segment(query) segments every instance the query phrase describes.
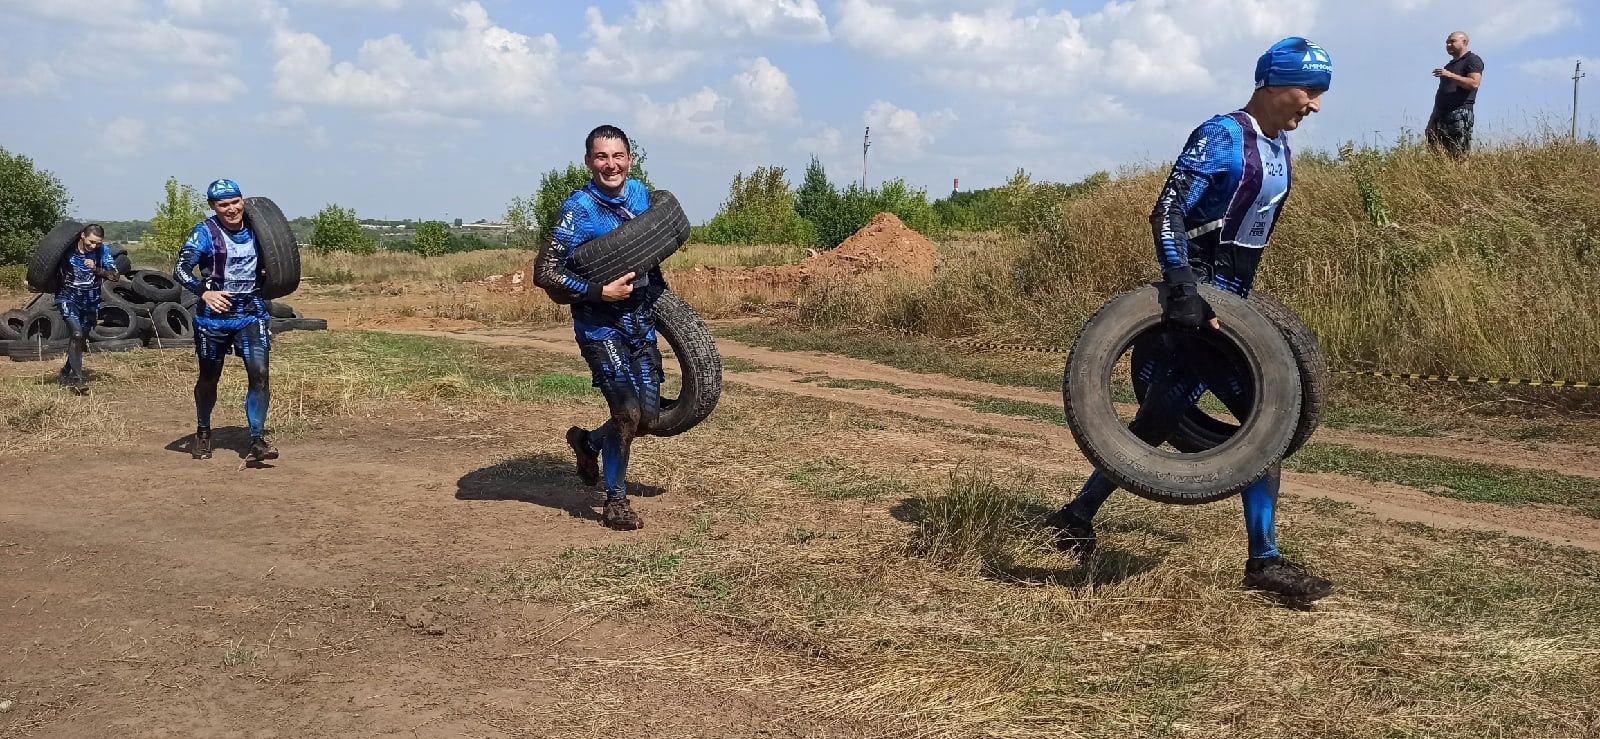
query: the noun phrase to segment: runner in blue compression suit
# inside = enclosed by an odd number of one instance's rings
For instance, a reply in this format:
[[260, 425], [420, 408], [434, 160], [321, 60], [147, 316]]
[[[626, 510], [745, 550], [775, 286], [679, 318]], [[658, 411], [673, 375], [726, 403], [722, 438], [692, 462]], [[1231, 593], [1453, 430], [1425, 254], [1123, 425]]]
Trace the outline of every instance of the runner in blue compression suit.
[[583, 244], [605, 235], [649, 209], [648, 191], [641, 182], [627, 177], [632, 163], [627, 135], [615, 126], [600, 126], [587, 136], [585, 160], [593, 179], [563, 202], [551, 241], [543, 247], [534, 264], [534, 283], [562, 301], [571, 304], [576, 338], [595, 385], [606, 398], [612, 418], [591, 432], [574, 425], [566, 435], [576, 457], [578, 474], [587, 485], [597, 484], [603, 472], [606, 501], [601, 521], [618, 531], [640, 529], [643, 523], [628, 501], [626, 476], [632, 441], [647, 429], [659, 413], [662, 370], [655, 329], [655, 303], [667, 286], [658, 268], [641, 277], [630, 273], [606, 285], [584, 280], [568, 268], [568, 260]]
[[[1303, 117], [1320, 110], [1320, 95], [1331, 86], [1332, 62], [1324, 49], [1302, 38], [1292, 37], [1275, 44], [1257, 61], [1255, 93], [1244, 109], [1211, 118], [1194, 131], [1173, 167], [1151, 215], [1156, 254], [1168, 289], [1163, 314], [1171, 328], [1161, 337], [1162, 352], [1134, 370], [1151, 384], [1129, 429], [1151, 445], [1164, 443], [1186, 411], [1209, 389], [1239, 418], [1249, 413], [1250, 391], [1225, 358], [1196, 333], [1216, 328], [1216, 318], [1196, 287], [1203, 282], [1246, 297], [1290, 187], [1291, 169], [1287, 131], [1295, 129]], [[1277, 549], [1274, 516], [1278, 498], [1280, 471], [1277, 464], [1241, 494], [1249, 546], [1244, 585], [1305, 603], [1331, 594], [1333, 584], [1282, 557]], [[1073, 501], [1046, 520], [1057, 532], [1058, 546], [1087, 560], [1097, 543], [1091, 522], [1116, 485], [1097, 469]]]
[[83, 355], [87, 350], [88, 333], [95, 327], [101, 303], [102, 281], [119, 279], [114, 259], [103, 242], [104, 230], [99, 224], [90, 224], [82, 229], [60, 265], [60, 286], [55, 295], [55, 303], [70, 331], [68, 358], [59, 375], [60, 384], [80, 394], [87, 392], [87, 379], [83, 372]]
[[[209, 184], [206, 198], [216, 214], [195, 226], [181, 248], [173, 275], [183, 287], [201, 298], [195, 307], [194, 336], [199, 370], [194, 392], [198, 426], [191, 450], [193, 459], [211, 458], [212, 446], [210, 422], [225, 357], [235, 352], [245, 363], [248, 384], [245, 405], [251, 440], [245, 458], [257, 462], [278, 458], [278, 451], [264, 440], [270, 395], [269, 382], [270, 317], [257, 289], [261, 268], [256, 236], [244, 222], [244, 199], [237, 183], [224, 179]], [[197, 266], [201, 270], [198, 278], [193, 274]]]

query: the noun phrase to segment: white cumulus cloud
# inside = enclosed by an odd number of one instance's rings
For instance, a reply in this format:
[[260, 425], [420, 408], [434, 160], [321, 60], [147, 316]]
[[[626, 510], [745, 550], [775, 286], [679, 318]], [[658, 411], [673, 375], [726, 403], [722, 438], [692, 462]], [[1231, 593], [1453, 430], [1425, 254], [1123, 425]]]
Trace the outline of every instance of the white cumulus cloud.
[[0, 62], [0, 95], [32, 96], [48, 94], [60, 91], [61, 79], [50, 65], [37, 61], [31, 61], [19, 69]]
[[871, 104], [864, 113], [864, 121], [871, 129], [873, 150], [890, 159], [906, 159], [920, 154], [937, 140], [936, 134], [955, 121], [957, 117], [953, 111], [947, 110], [924, 113], [902, 108], [888, 102], [879, 100]]
[[775, 122], [792, 120], [799, 110], [796, 92], [790, 84], [787, 75], [764, 57], [760, 57], [750, 64], [748, 68], [734, 77], [734, 84], [737, 96], [753, 113], [760, 120]]
[[815, 0], [658, 0], [636, 3], [631, 13], [610, 24], [598, 8], [587, 7], [585, 38], [591, 43], [582, 56], [586, 73], [593, 79], [602, 79], [614, 84], [651, 85], [676, 79], [693, 66], [737, 52], [741, 42], [756, 40], [774, 41], [819, 42], [829, 39], [827, 20]]
[[143, 120], [122, 116], [111, 120], [100, 132], [100, 144], [112, 156], [124, 158], [134, 156], [147, 148], [149, 136], [148, 126]]
[[197, 80], [181, 80], [173, 83], [164, 90], [163, 97], [172, 102], [195, 103], [224, 102], [233, 100], [247, 90], [246, 84], [237, 77], [229, 74], [221, 74]]
[[484, 110], [533, 110], [545, 105], [555, 85], [559, 47], [552, 35], [531, 37], [493, 24], [479, 2], [459, 4], [452, 13], [461, 26], [435, 34], [431, 43], [420, 55], [397, 33], [366, 41], [359, 48], [354, 61], [334, 62], [332, 48], [317, 35], [282, 28], [272, 42], [277, 55], [273, 90], [279, 98], [294, 103], [360, 107], [385, 111], [427, 111], [435, 113]]

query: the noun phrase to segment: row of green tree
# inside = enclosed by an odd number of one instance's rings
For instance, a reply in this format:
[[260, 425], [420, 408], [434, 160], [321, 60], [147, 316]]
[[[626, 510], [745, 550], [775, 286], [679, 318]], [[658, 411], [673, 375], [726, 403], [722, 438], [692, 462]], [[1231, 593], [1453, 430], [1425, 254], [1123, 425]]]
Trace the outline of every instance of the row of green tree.
[[1091, 192], [1110, 179], [1107, 173], [1099, 172], [1074, 184], [1036, 183], [1021, 168], [1001, 187], [955, 193], [930, 203], [925, 191], [897, 178], [871, 189], [853, 183], [841, 188], [830, 181], [821, 162], [813, 156], [799, 188], [791, 189], [782, 166], [757, 167], [750, 175], [737, 174], [730, 185], [728, 198], [710, 221], [696, 231], [696, 240], [716, 244], [782, 243], [834, 248], [880, 213], [892, 212], [909, 227], [932, 236], [961, 231], [997, 231], [1027, 234], [1041, 229], [1064, 199]]
[[[929, 203], [926, 191], [897, 178], [870, 189], [854, 183], [841, 187], [831, 182], [821, 162], [813, 156], [799, 187], [792, 189], [783, 166], [760, 166], [749, 174], [737, 173], [730, 185], [728, 198], [709, 222], [694, 229], [694, 240], [714, 244], [795, 244], [832, 249], [880, 213], [892, 212], [911, 228], [933, 236], [962, 231], [1001, 231], [1011, 233], [1031, 233], [1041, 229], [1062, 200], [1091, 192], [1110, 179], [1108, 174], [1100, 171], [1074, 184], [1036, 182], [1021, 168], [1001, 187], [957, 193]], [[534, 195], [511, 199], [504, 220], [513, 227], [515, 245], [534, 247], [550, 238], [561, 204], [590, 179], [590, 173], [579, 163], [545, 172]], [[650, 186], [645, 153], [633, 142], [634, 159], [631, 176]]]
[[[1103, 171], [1074, 184], [1036, 183], [1021, 169], [1002, 187], [953, 194], [929, 203], [926, 191], [894, 178], [873, 189], [853, 183], [840, 188], [829, 180], [821, 162], [813, 156], [799, 188], [790, 187], [784, 167], [768, 166], [734, 176], [726, 202], [709, 222], [695, 229], [696, 241], [721, 244], [788, 243], [833, 248], [881, 212], [893, 212], [910, 227], [933, 236], [959, 231], [1033, 232], [1044, 226], [1062, 200], [1092, 191], [1110, 178]], [[296, 218], [290, 223], [298, 238], [314, 252], [376, 253], [381, 250], [413, 252], [427, 256], [512, 245], [531, 249], [549, 238], [562, 202], [591, 178], [589, 172], [579, 163], [545, 172], [534, 195], [512, 199], [505, 217], [512, 230], [509, 240], [488, 240], [474, 234], [455, 233], [439, 220], [418, 222], [405, 237], [383, 236], [363, 227], [354, 210], [330, 203], [313, 218]], [[71, 199], [55, 175], [35, 167], [30, 158], [0, 151], [0, 265], [25, 263], [37, 238], [65, 216]], [[169, 177], [152, 220], [106, 222], [108, 240], [141, 240], [154, 250], [174, 255], [194, 225], [208, 215], [204, 196], [194, 188]], [[650, 186], [645, 152], [636, 145], [631, 176]]]

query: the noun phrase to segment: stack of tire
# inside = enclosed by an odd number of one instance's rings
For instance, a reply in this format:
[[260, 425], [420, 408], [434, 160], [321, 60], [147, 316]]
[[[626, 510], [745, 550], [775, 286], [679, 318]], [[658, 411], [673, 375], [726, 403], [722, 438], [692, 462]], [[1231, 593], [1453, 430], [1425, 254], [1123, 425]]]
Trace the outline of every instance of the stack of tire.
[[[199, 298], [181, 287], [170, 274], [160, 270], [131, 268], [125, 247], [110, 247], [122, 280], [103, 283], [97, 325], [90, 331], [88, 347], [91, 352], [124, 351], [140, 347], [161, 348], [193, 347], [194, 311]], [[70, 333], [52, 298], [59, 285], [59, 265], [73, 246], [84, 224], [65, 220], [40, 241], [28, 270], [28, 287], [40, 293], [20, 309], [0, 313], [0, 352], [14, 361], [36, 361], [65, 355]], [[256, 237], [263, 270], [260, 289], [272, 318], [269, 329], [274, 333], [296, 330], [326, 330], [326, 320], [305, 318], [289, 304], [276, 300], [296, 290], [299, 280], [299, 250], [281, 210], [269, 199], [257, 197], [246, 199], [246, 219]]]
[[[1118, 413], [1110, 393], [1111, 377], [1130, 350], [1135, 367], [1158, 346], [1152, 340], [1169, 329], [1162, 320], [1162, 285], [1150, 285], [1113, 297], [1085, 324], [1066, 362], [1063, 385], [1066, 420], [1084, 456], [1120, 487], [1160, 503], [1199, 504], [1226, 498], [1248, 486], [1274, 466], [1300, 449], [1317, 429], [1327, 385], [1327, 365], [1313, 333], [1289, 307], [1261, 291], [1252, 292], [1248, 299], [1204, 285], [1199, 289], [1220, 320], [1221, 329], [1190, 334], [1220, 350], [1250, 390], [1251, 412], [1237, 423], [1212, 417], [1198, 407], [1191, 407], [1166, 442], [1172, 450], [1150, 445], [1135, 436]], [[1149, 386], [1135, 375], [1134, 391], [1142, 402]]]

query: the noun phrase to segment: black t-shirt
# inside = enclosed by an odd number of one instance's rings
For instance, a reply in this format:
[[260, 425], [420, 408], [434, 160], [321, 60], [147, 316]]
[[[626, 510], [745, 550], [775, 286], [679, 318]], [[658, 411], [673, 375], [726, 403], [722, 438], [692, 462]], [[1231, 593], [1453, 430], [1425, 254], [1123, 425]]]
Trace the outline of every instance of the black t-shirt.
[[[1440, 78], [1435, 101], [1435, 112], [1445, 112], [1464, 107], [1469, 107], [1474, 104], [1477, 90], [1464, 87], [1447, 78]], [[1459, 59], [1452, 60], [1443, 67], [1447, 71], [1464, 77], [1476, 73], [1481, 74], [1484, 70], [1484, 63], [1478, 55], [1469, 51]]]

